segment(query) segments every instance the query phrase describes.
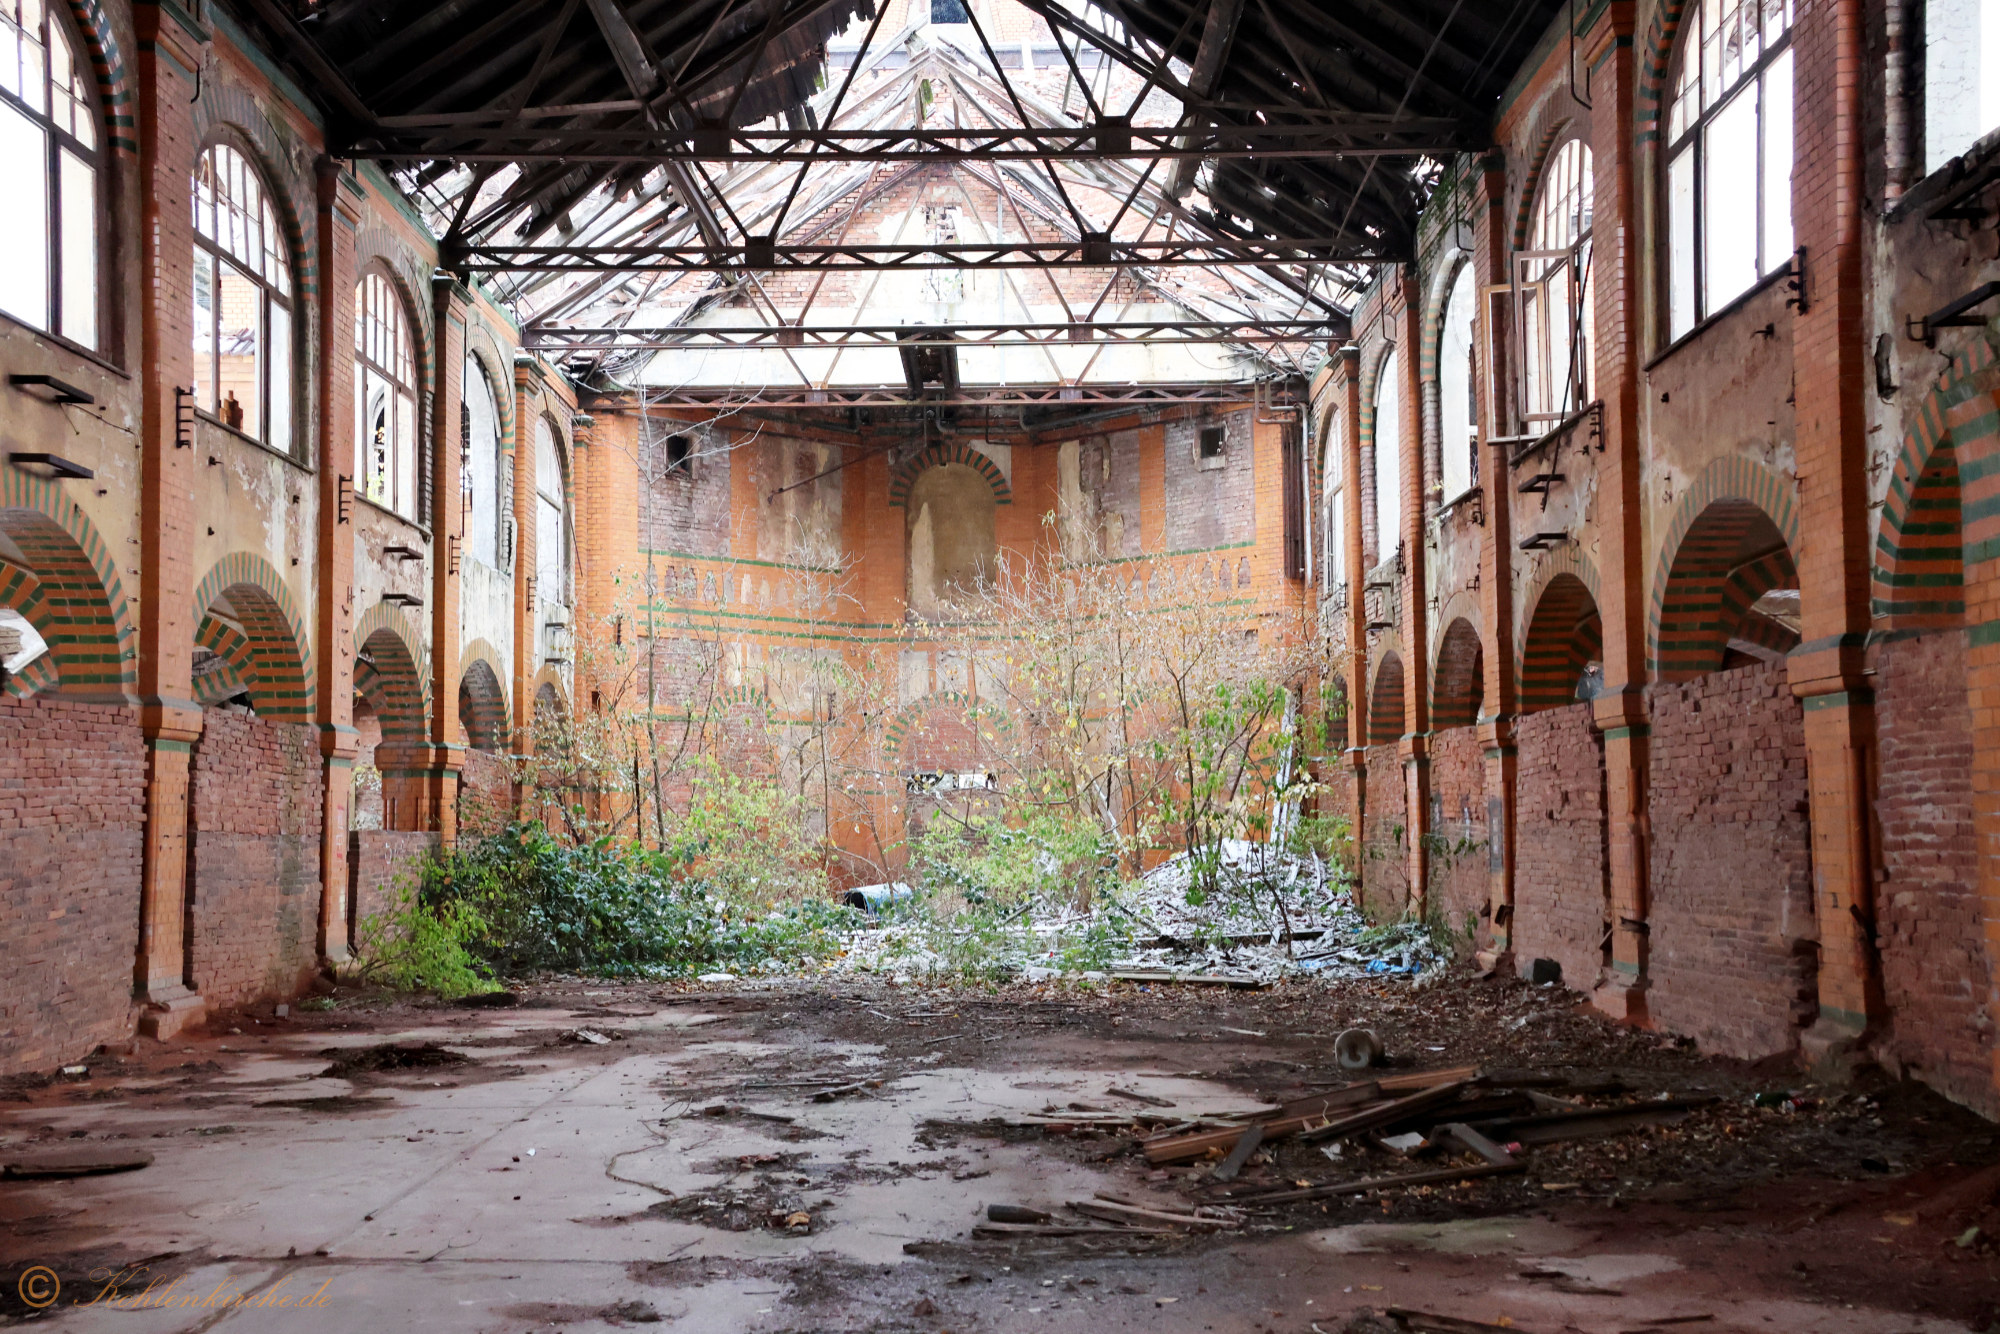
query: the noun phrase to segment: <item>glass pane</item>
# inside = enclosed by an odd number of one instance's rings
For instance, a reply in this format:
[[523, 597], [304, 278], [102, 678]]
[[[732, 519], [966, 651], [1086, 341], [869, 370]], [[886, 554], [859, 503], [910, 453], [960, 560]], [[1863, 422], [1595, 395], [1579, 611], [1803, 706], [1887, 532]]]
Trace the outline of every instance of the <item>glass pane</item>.
[[1329, 514], [1327, 524], [1329, 547], [1326, 565], [1328, 587], [1337, 586], [1346, 580], [1346, 536], [1345, 532], [1346, 516], [1346, 504], [1344, 492], [1337, 490], [1332, 493], [1328, 507]]
[[[6, 46], [0, 49], [0, 60], [4, 60], [4, 71], [0, 71], [0, 83], [35, 110], [46, 112], [46, 85], [42, 39], [42, 15], [39, 0], [29, 0], [21, 6], [20, 26], [8, 25]], [[13, 5], [4, 5], [11, 19]]]
[[1695, 148], [1690, 144], [1674, 158], [1668, 167], [1669, 292], [1670, 336], [1677, 338], [1692, 328], [1696, 320], [1695, 281]]
[[393, 428], [388, 385], [371, 370], [364, 368], [361, 379], [364, 410], [365, 459], [363, 465], [364, 495], [385, 506], [390, 503], [390, 453], [393, 441]]
[[288, 264], [288, 241], [268, 200], [264, 207], [264, 232], [265, 240], [264, 273], [281, 294], [290, 295]]
[[262, 326], [263, 306], [262, 289], [254, 279], [226, 261], [219, 266], [219, 318], [217, 357], [219, 402], [215, 413], [229, 426], [261, 439], [263, 348]]
[[1400, 497], [1400, 453], [1401, 449], [1400, 390], [1397, 354], [1391, 353], [1383, 362], [1376, 386], [1374, 434], [1374, 483], [1377, 513], [1377, 563], [1389, 559], [1396, 551], [1401, 534]]
[[417, 480], [417, 439], [414, 416], [414, 404], [409, 395], [398, 392], [395, 396], [396, 408], [395, 447], [397, 479], [396, 510], [406, 517], [421, 521]]
[[1448, 295], [1441, 322], [1438, 354], [1440, 439], [1442, 457], [1441, 478], [1444, 500], [1455, 499], [1471, 487], [1471, 459], [1467, 412], [1470, 399], [1472, 329], [1474, 298], [1470, 264], [1461, 267]]
[[214, 336], [215, 307], [214, 256], [197, 246], [194, 253], [193, 290], [193, 344], [195, 405], [212, 413], [216, 407], [215, 341]]
[[1774, 60], [1763, 77], [1763, 238], [1762, 271], [1767, 274], [1783, 266], [1794, 253], [1791, 208], [1793, 153], [1793, 55], [1789, 48]]
[[1709, 315], [1754, 284], [1758, 276], [1756, 211], [1757, 153], [1757, 104], [1754, 84], [1719, 110], [1701, 135], [1704, 159], [1702, 238], [1704, 243], [1703, 312]]
[[1985, 32], [2000, 26], [2000, 16], [1984, 17], [1998, 7], [1987, 0], [1928, 0], [1924, 8], [1925, 44], [1925, 173], [1936, 171], [1971, 147], [1993, 123], [1982, 115], [1987, 102], [1999, 96], [1988, 86], [2000, 77], [2000, 69], [1984, 64]]
[[288, 454], [292, 449], [293, 410], [292, 405], [292, 336], [290, 311], [279, 302], [271, 301], [269, 305], [268, 376], [269, 414], [265, 440], [273, 447]]
[[97, 346], [97, 232], [94, 170], [75, 154], [65, 149], [61, 154], [60, 179], [61, 228], [60, 233], [61, 287], [60, 334], [92, 349]]
[[49, 253], [48, 182], [49, 161], [46, 131], [10, 107], [0, 107], [0, 179], [12, 185], [10, 206], [0, 210], [0, 254], [7, 258], [0, 266], [0, 309], [38, 328], [49, 329], [50, 257]]
[[539, 497], [536, 506], [536, 591], [538, 599], [549, 602], [564, 602], [564, 557], [563, 508], [546, 497]]

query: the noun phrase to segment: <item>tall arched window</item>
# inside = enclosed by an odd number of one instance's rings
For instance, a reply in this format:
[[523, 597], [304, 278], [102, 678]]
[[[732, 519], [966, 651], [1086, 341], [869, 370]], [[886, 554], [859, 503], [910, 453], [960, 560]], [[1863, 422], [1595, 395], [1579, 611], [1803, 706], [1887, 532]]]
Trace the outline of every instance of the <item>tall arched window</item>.
[[1471, 263], [1461, 264], [1449, 290], [1441, 313], [1437, 363], [1442, 499], [1448, 503], [1466, 493], [1474, 484], [1476, 473], [1477, 416], [1473, 372], [1473, 325], [1475, 290]]
[[355, 376], [357, 489], [369, 499], [414, 522], [423, 520], [414, 358], [408, 320], [399, 293], [384, 272], [370, 271], [358, 283], [356, 299], [356, 361]]
[[0, 176], [10, 187], [0, 223], [0, 309], [33, 326], [94, 349], [98, 344], [98, 132], [87, 62], [78, 62], [66, 17], [45, 10], [43, 0], [0, 0]]
[[1678, 45], [1678, 70], [1667, 120], [1668, 302], [1670, 336], [1679, 337], [1792, 258], [1793, 67], [1790, 32], [1795, 0], [1701, 0], [1690, 5]]
[[1520, 315], [1524, 420], [1531, 424], [1560, 421], [1589, 402], [1594, 322], [1590, 277], [1592, 264], [1593, 154], [1581, 139], [1571, 138], [1549, 156], [1535, 201], [1529, 248], [1516, 256]]
[[286, 238], [257, 170], [245, 155], [226, 143], [214, 144], [200, 156], [193, 181], [192, 202], [194, 215], [193, 336], [196, 406], [231, 427], [286, 453], [292, 449], [292, 301]]
[[499, 546], [501, 527], [499, 413], [496, 395], [479, 359], [469, 353], [464, 364], [462, 408], [462, 486], [464, 491], [469, 549], [474, 558], [496, 569], [503, 567]]
[[1383, 360], [1375, 383], [1373, 450], [1373, 486], [1376, 504], [1376, 563], [1386, 561], [1395, 555], [1401, 538], [1400, 481], [1401, 427], [1397, 353], [1392, 350]]
[[1344, 416], [1336, 407], [1327, 414], [1322, 432], [1325, 443], [1323, 457], [1323, 529], [1326, 545], [1323, 563], [1325, 589], [1330, 592], [1342, 586], [1347, 580], [1346, 563], [1344, 448]]
[[1926, 174], [1940, 170], [1953, 158], [1963, 154], [2000, 125], [2000, 0], [1927, 0], [1922, 9], [1925, 50], [1924, 99], [1924, 167]]
[[567, 605], [571, 600], [569, 584], [569, 550], [566, 528], [566, 491], [560, 455], [553, 429], [544, 417], [536, 423], [536, 594], [542, 601]]

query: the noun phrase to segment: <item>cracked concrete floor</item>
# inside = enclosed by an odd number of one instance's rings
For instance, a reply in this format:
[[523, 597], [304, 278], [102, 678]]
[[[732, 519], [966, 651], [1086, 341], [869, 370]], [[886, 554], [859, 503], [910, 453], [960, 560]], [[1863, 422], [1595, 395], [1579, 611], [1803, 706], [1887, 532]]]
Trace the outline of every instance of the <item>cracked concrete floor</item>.
[[[85, 1082], [24, 1083], [0, 1110], [0, 1149], [12, 1157], [49, 1149], [148, 1149], [156, 1161], [140, 1171], [71, 1180], [0, 1182], [0, 1322], [49, 1324], [67, 1331], [533, 1331], [665, 1324], [711, 1334], [800, 1330], [1337, 1332], [1354, 1312], [1398, 1304], [1537, 1331], [1958, 1331], [1984, 1328], [1978, 1288], [1995, 1278], [1980, 1252], [1933, 1255], [1938, 1238], [1895, 1224], [1895, 1183], [1970, 1162], [1980, 1126], [1924, 1104], [1896, 1149], [1898, 1174], [1888, 1182], [1753, 1171], [1671, 1192], [1577, 1195], [1546, 1179], [1410, 1200], [1367, 1200], [1266, 1220], [1239, 1234], [1170, 1240], [972, 1242], [968, 1231], [991, 1202], [1053, 1208], [1103, 1189], [1178, 1204], [1184, 1180], [1148, 1169], [1124, 1142], [989, 1127], [1125, 1088], [1193, 1115], [1264, 1106], [1328, 1077], [1331, 1024], [1371, 1021], [1425, 1065], [1463, 1056], [1455, 1040], [1434, 1044], [1391, 989], [1242, 995], [1126, 991], [1119, 999], [907, 990], [863, 984], [674, 993], [655, 985], [532, 988], [522, 1008], [476, 1011], [355, 997], [333, 1012], [277, 1019], [268, 1007], [213, 1021], [207, 1033], [98, 1058]], [[1672, 1065], [1671, 1078], [1756, 1083], [1750, 1073], [1593, 1028], [1550, 998], [1527, 994], [1496, 1009], [1492, 1023], [1522, 1029], [1507, 1004], [1577, 1025], [1578, 1050], [1528, 1051], [1573, 1066]], [[436, 1043], [466, 1062], [330, 1076], [332, 1056], [385, 1043]], [[1279, 1157], [1256, 1171], [1298, 1175], [1300, 1159]], [[833, 1102], [812, 1102], [815, 1090], [859, 1084]], [[1340, 1166], [1319, 1160], [1315, 1178], [1339, 1179]], [[1974, 1287], [1939, 1301], [1939, 1281]]]

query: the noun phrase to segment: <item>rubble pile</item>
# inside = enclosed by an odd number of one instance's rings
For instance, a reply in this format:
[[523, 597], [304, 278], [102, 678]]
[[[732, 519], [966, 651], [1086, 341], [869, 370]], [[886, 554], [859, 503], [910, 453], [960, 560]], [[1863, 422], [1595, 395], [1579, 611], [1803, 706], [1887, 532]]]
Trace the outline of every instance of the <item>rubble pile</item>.
[[1064, 977], [1259, 987], [1290, 977], [1349, 979], [1377, 976], [1416, 978], [1449, 963], [1450, 949], [1421, 921], [1405, 921], [1371, 928], [1353, 903], [1353, 888], [1317, 857], [1299, 857], [1267, 844], [1235, 840], [1222, 844], [1213, 888], [1201, 886], [1192, 857], [1181, 853], [1145, 874], [1136, 884], [1096, 891], [1088, 907], [1041, 897], [1002, 920], [954, 920], [938, 913], [922, 892], [902, 883], [860, 887], [845, 894], [844, 902], [869, 910], [872, 924], [849, 933], [845, 953], [829, 970], [917, 977], [954, 972], [974, 959], [982, 971], [1041, 981]]

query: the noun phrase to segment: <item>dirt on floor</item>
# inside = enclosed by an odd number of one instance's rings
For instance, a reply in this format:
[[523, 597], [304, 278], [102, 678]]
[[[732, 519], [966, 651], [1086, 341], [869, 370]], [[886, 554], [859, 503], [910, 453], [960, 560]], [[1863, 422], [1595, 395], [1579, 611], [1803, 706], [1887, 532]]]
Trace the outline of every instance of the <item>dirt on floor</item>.
[[[1176, 985], [898, 987], [854, 980], [684, 986], [553, 979], [517, 986], [513, 1004], [467, 1006], [344, 990], [317, 1012], [261, 1006], [212, 1019], [205, 1033], [98, 1054], [84, 1072], [0, 1081], [0, 1165], [98, 1151], [107, 1170], [70, 1179], [0, 1180], [0, 1322], [125, 1327], [251, 1329], [287, 1311], [291, 1328], [595, 1329], [654, 1323], [703, 1330], [1103, 1330], [1300, 1331], [1509, 1328], [1527, 1331], [2000, 1331], [2000, 1128], [1916, 1085], [1869, 1073], [1842, 1087], [1817, 1086], [1780, 1061], [1750, 1065], [1704, 1057], [1685, 1042], [1607, 1024], [1574, 992], [1461, 974], [1417, 991], [1407, 981], [1291, 983], [1256, 992]], [[1475, 1066], [1489, 1077], [1453, 1108], [1520, 1084], [1577, 1109], [1665, 1108], [1622, 1133], [1518, 1147], [1519, 1172], [1450, 1180], [1471, 1158], [1449, 1145], [1274, 1139], [1218, 1180], [1221, 1150], [1155, 1167], [1143, 1141], [1370, 1080]], [[1354, 1026], [1379, 1034], [1387, 1062], [1363, 1075], [1337, 1067], [1333, 1039]], [[1431, 1181], [1331, 1197], [1313, 1188], [1414, 1173]], [[1046, 1219], [1012, 1233], [989, 1223], [995, 1204]], [[1141, 1212], [1132, 1227], [1104, 1221], [1104, 1197]], [[1200, 1210], [1214, 1230], [1151, 1220]], [[110, 1170], [139, 1146], [151, 1165]]]

